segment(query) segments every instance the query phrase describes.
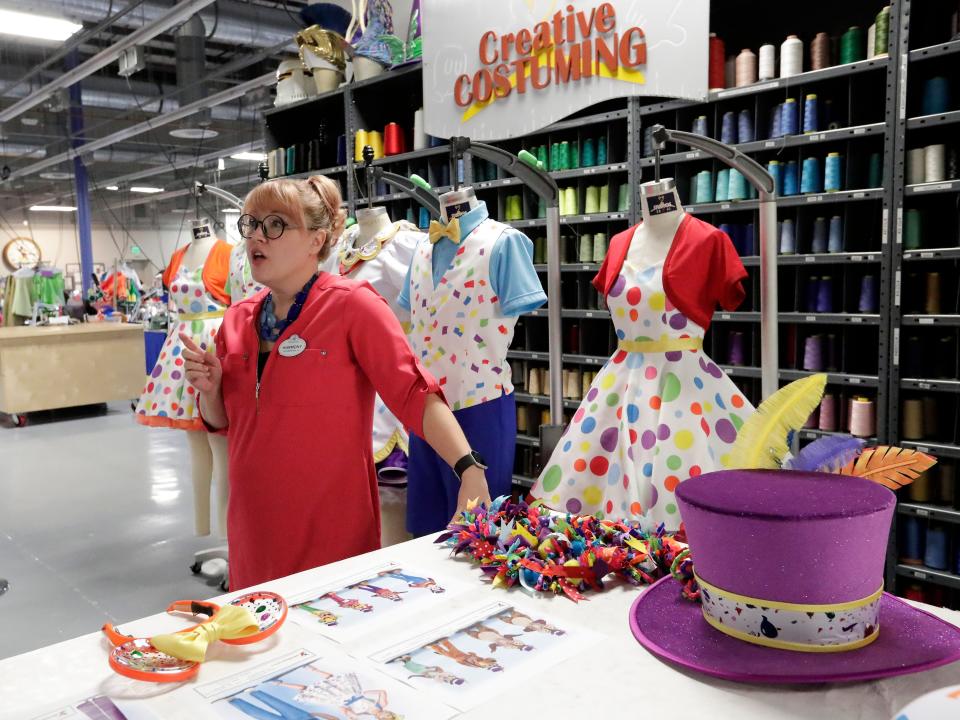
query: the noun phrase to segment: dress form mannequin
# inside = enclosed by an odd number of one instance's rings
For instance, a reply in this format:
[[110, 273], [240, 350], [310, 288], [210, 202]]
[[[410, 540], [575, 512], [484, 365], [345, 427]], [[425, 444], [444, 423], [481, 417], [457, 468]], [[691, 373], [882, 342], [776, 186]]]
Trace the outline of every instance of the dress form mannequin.
[[677, 193], [675, 181], [671, 178], [666, 178], [660, 181], [641, 184], [641, 200], [642, 222], [638, 225], [629, 248], [627, 259], [636, 267], [647, 267], [665, 261], [679, 226], [685, 214]]
[[385, 208], [381, 207], [357, 209], [356, 218], [360, 229], [359, 234], [355, 240], [355, 246], [360, 247], [372, 239], [377, 233], [387, 229], [391, 224], [390, 218]]
[[441, 220], [447, 224], [451, 219], [458, 217], [475, 208], [479, 205], [474, 189], [468, 186], [445, 193], [440, 197], [441, 211]]

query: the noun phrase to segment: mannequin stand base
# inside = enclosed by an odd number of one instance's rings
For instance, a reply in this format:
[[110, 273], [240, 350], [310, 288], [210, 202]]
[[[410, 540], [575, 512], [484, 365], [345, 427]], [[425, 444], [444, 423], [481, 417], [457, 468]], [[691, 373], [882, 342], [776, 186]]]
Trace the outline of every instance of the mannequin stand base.
[[4, 595], [9, 589], [9, 583], [5, 578], [0, 578], [0, 596]]
[[222, 546], [197, 552], [194, 556], [194, 562], [190, 567], [192, 574], [203, 574], [203, 565], [209, 561], [216, 560], [220, 560], [224, 563], [216, 563], [223, 566], [223, 570], [209, 577], [215, 579], [220, 578], [219, 588], [225, 592], [229, 592], [229, 568], [227, 564], [228, 558], [228, 550], [226, 546]]

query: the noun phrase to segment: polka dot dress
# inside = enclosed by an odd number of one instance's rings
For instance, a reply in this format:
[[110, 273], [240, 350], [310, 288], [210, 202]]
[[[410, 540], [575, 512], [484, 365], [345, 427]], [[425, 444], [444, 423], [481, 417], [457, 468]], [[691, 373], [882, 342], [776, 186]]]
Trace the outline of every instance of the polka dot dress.
[[202, 430], [203, 426], [198, 412], [195, 391], [186, 380], [182, 355], [183, 346], [178, 333], [185, 333], [204, 350], [213, 349], [215, 336], [223, 316], [189, 320], [185, 316], [214, 312], [223, 312], [226, 308], [206, 291], [202, 277], [202, 268], [195, 271], [186, 271], [182, 267], [169, 289], [169, 297], [176, 307], [180, 318], [168, 334], [155, 367], [148, 377], [136, 409], [136, 419], [140, 424], [189, 430]]
[[[681, 480], [727, 466], [730, 450], [741, 425], [754, 409], [728, 377], [700, 350], [643, 353], [618, 350], [597, 376], [531, 493], [555, 510], [642, 521], [651, 528], [663, 522], [669, 530], [676, 530], [681, 522], [673, 492]], [[640, 270], [626, 261], [607, 298], [618, 339], [629, 341], [651, 341], [704, 336], [704, 330], [687, 318], [667, 300], [662, 283], [662, 263]]]

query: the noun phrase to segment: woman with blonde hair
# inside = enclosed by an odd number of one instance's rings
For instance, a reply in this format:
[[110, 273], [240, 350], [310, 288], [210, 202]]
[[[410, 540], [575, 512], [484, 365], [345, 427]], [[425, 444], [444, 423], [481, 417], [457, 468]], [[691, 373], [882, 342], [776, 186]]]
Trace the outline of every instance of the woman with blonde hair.
[[229, 434], [230, 497], [227, 523], [232, 587], [246, 587], [379, 548], [380, 533], [378, 491], [370, 440], [375, 392], [379, 393], [391, 411], [457, 469], [461, 479], [459, 510], [472, 498], [489, 499], [483, 464], [468, 444], [433, 377], [421, 368], [388, 304], [368, 285], [317, 270], [343, 231], [345, 217], [337, 184], [324, 176], [300, 180], [283, 179], [261, 184], [248, 194], [237, 226], [244, 239], [253, 278], [266, 289], [228, 310], [213, 347], [198, 346], [185, 337], [185, 373], [200, 395], [200, 410], [208, 429]]

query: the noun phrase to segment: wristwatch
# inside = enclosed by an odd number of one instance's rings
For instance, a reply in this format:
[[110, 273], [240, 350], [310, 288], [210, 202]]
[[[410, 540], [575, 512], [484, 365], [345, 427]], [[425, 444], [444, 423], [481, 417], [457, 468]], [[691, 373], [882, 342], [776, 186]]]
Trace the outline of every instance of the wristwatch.
[[488, 466], [482, 457], [478, 452], [471, 450], [468, 454], [461, 458], [455, 465], [453, 470], [458, 479], [462, 481], [463, 474], [469, 467], [476, 466], [483, 470], [487, 470]]

